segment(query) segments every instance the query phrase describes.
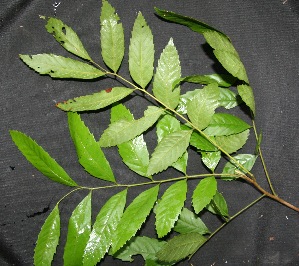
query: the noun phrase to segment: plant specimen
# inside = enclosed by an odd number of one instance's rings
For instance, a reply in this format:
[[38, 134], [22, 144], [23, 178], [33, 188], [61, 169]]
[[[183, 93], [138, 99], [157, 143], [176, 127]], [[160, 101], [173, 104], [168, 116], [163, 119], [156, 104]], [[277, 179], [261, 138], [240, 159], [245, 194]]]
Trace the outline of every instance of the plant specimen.
[[[156, 69], [154, 66], [154, 42], [151, 29], [140, 11], [136, 17], [132, 31], [128, 53], [129, 63], [128, 77], [118, 74], [125, 54], [124, 30], [114, 9], [107, 1], [103, 0], [101, 12], [101, 53], [104, 66], [92, 59], [74, 30], [57, 18], [42, 16], [46, 23], [46, 29], [66, 50], [79, 58], [78, 60], [53, 54], [19, 55], [23, 62], [40, 74], [62, 79], [99, 80], [111, 77], [119, 81], [119, 86], [107, 88], [93, 94], [81, 96], [58, 103], [57, 107], [67, 113], [69, 130], [77, 152], [79, 162], [88, 174], [101, 180], [101, 186], [91, 187], [78, 184], [46, 151], [27, 135], [14, 129], [10, 131], [13, 140], [25, 157], [48, 178], [71, 188], [69, 192], [57, 202], [41, 229], [35, 250], [34, 265], [49, 265], [52, 261], [60, 238], [60, 212], [59, 205], [65, 198], [84, 189], [89, 193], [75, 208], [69, 220], [67, 240], [64, 249], [64, 265], [95, 265], [108, 255], [123, 261], [132, 261], [132, 255], [141, 254], [147, 265], [172, 265], [193, 255], [198, 249], [234, 218], [263, 198], [268, 197], [298, 212], [299, 208], [278, 197], [272, 185], [260, 147], [262, 137], [255, 125], [255, 105], [254, 96], [243, 64], [229, 37], [220, 31], [198, 20], [156, 8], [156, 14], [165, 20], [181, 24], [202, 35], [227, 73], [199, 74], [182, 77], [179, 54], [174, 40], [170, 38], [159, 58]], [[261, 192], [261, 196], [231, 217], [224, 195], [218, 190], [217, 182], [244, 180]], [[132, 171], [140, 176], [140, 182], [125, 184], [116, 176], [105, 155], [105, 149], [117, 146], [117, 151], [124, 164]], [[110, 124], [97, 141], [81, 117], [81, 112], [100, 111], [107, 108], [111, 110]], [[91, 218], [93, 192], [111, 188], [111, 196], [102, 206], [93, 224]], [[123, 100], [133, 96], [148, 98], [143, 116], [136, 119]], [[189, 149], [194, 149], [209, 172], [188, 175]], [[261, 187], [257, 177], [250, 172], [257, 158], [261, 160], [271, 192]], [[205, 210], [221, 218], [224, 223], [212, 233], [200, 217]], [[156, 238], [140, 235], [139, 230], [152, 212], [154, 214]], [[245, 105], [251, 116], [250, 124], [229, 111], [241, 104]], [[151, 130], [155, 130], [158, 144], [150, 155], [144, 136]], [[240, 153], [248, 138], [250, 129], [256, 138], [256, 146], [251, 154]], [[127, 203], [127, 193], [136, 187], [143, 187], [143, 191], [131, 202]], [[183, 93], [181, 87], [190, 82], [203, 86]], [[166, 170], [171, 167], [182, 174], [178, 177], [168, 176]], [[220, 172], [217, 167], [221, 159], [228, 161]], [[192, 193], [191, 202], [192, 208], [187, 208], [187, 193]], [[191, 189], [188, 183], [192, 180], [198, 181], [195, 189]], [[162, 183], [167, 189], [161, 189]]]

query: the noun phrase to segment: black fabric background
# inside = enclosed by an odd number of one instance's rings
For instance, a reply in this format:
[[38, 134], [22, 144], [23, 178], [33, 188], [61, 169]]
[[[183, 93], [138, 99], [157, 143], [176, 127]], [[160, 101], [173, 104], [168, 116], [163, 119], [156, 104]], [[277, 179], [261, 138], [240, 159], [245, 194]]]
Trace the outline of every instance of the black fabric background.
[[[100, 1], [62, 1], [54, 11], [54, 1], [9, 1], [5, 0], [0, 3], [1, 98], [0, 173], [0, 265], [32, 265], [34, 245], [41, 226], [55, 204], [70, 189], [48, 180], [25, 160], [10, 139], [9, 129], [17, 129], [32, 137], [59, 162], [78, 183], [93, 186], [101, 184], [99, 180], [88, 176], [77, 162], [74, 147], [69, 137], [66, 114], [54, 107], [56, 102], [87, 94], [117, 85], [112, 79], [89, 82], [54, 80], [47, 76], [40, 76], [22, 63], [17, 54], [54, 53], [64, 55], [69, 55], [44, 29], [44, 22], [38, 15], [54, 16], [54, 13], [77, 32], [90, 55], [100, 62], [99, 27]], [[132, 26], [138, 11], [142, 11], [153, 32], [157, 59], [171, 36], [180, 54], [183, 76], [197, 73], [204, 74], [221, 69], [210, 56], [202, 37], [182, 26], [161, 21], [154, 13], [153, 6], [194, 17], [223, 31], [231, 38], [245, 66], [255, 94], [257, 109], [256, 124], [263, 132], [262, 148], [274, 186], [281, 197], [299, 207], [298, 187], [299, 121], [298, 105], [299, 101], [299, 0], [234, 0], [138, 1], [110, 0], [121, 18], [124, 26], [127, 48]], [[234, 220], [196, 253], [190, 262], [184, 261], [178, 265], [247, 265], [299, 265], [299, 217], [297, 213], [271, 200], [264, 199]], [[232, 215], [260, 195], [250, 185], [239, 182], [219, 182], [219, 189], [227, 199]], [[87, 193], [81, 192], [68, 197], [61, 205], [61, 242], [52, 265], [61, 265], [68, 218], [74, 208]], [[126, 169], [113, 149], [104, 150], [120, 182], [136, 182], [141, 179]], [[109, 122], [109, 111], [105, 111], [81, 115], [97, 139]], [[141, 116], [145, 108], [146, 101], [137, 97], [126, 103], [137, 118]], [[93, 193], [93, 218], [109, 195], [108, 190]], [[189, 173], [205, 171], [197, 156], [190, 160]], [[212, 231], [220, 224], [218, 219], [206, 214], [202, 217]], [[145, 235], [154, 235], [152, 215], [141, 233]], [[257, 163], [253, 171], [266, 189], [261, 164]], [[146, 139], [152, 152], [155, 145], [154, 132], [149, 132]], [[249, 143], [245, 146], [243, 152], [253, 153], [254, 145], [252, 132]], [[127, 54], [119, 72], [128, 77]], [[130, 189], [128, 203], [141, 192], [141, 188], [134, 191]], [[121, 262], [106, 258], [103, 265], [120, 265]], [[142, 265], [142, 259], [136, 257], [132, 265]], [[177, 172], [170, 170], [169, 175], [178, 176]], [[190, 182], [190, 189], [195, 188], [196, 182]], [[243, 113], [244, 120], [249, 118]]]

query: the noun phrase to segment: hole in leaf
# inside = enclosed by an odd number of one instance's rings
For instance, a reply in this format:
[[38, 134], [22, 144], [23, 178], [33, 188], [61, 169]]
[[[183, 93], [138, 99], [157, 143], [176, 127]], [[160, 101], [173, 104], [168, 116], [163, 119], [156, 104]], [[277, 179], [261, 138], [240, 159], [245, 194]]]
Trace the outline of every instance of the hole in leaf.
[[64, 34], [66, 34], [66, 28], [65, 27], [61, 27], [63, 28], [61, 29]]

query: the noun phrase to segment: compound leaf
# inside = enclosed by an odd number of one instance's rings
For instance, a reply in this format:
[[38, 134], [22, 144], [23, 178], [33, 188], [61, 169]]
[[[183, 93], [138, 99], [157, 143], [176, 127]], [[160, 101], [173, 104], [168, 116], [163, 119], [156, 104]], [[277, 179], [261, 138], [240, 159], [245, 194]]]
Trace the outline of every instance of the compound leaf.
[[180, 92], [180, 88], [181, 87], [177, 86], [173, 89], [172, 85], [174, 81], [181, 77], [181, 68], [178, 53], [171, 38], [169, 42], [164, 49], [160, 57], [154, 78], [153, 85], [153, 93], [156, 98], [164, 103], [168, 107], [173, 109], [177, 106], [179, 102]]
[[99, 142], [102, 147], [108, 147], [117, 145], [130, 140], [141, 134], [153, 125], [164, 112], [164, 110], [160, 108], [153, 106], [148, 106], [147, 110], [144, 113], [144, 117], [133, 121], [121, 120], [110, 124], [108, 128], [104, 131], [101, 137]]
[[130, 40], [129, 51], [129, 69], [131, 76], [135, 82], [143, 88], [145, 88], [152, 78], [153, 74], [154, 50], [153, 35], [142, 14], [139, 12], [134, 24], [132, 32], [132, 36]]
[[124, 34], [123, 27], [121, 23], [119, 23], [119, 18], [114, 9], [108, 2], [104, 0], [102, 6], [100, 19], [101, 23], [101, 31], [100, 29], [101, 37], [101, 42], [102, 56], [105, 64], [115, 72], [119, 69], [121, 63], [124, 55]]
[[235, 134], [245, 131], [245, 130], [250, 128], [250, 125], [246, 123], [246, 122], [235, 116], [230, 114], [222, 113], [215, 113], [212, 118], [209, 125], [208, 126], [204, 131], [207, 135], [214, 136], [223, 136]]
[[47, 74], [54, 78], [64, 78], [85, 79], [94, 79], [105, 75], [105, 73], [89, 64], [80, 61], [65, 57], [52, 54], [37, 54], [35, 55], [19, 55], [23, 62], [40, 74]]
[[70, 111], [74, 112], [87, 111], [97, 110], [108, 106], [124, 98], [133, 92], [135, 90], [124, 87], [113, 87], [115, 88], [110, 88], [91, 95], [82, 96], [59, 103], [55, 106], [65, 111]]
[[111, 237], [114, 233], [123, 213], [126, 201], [127, 190], [123, 190], [110, 198], [104, 205], [101, 209], [97, 216], [94, 224], [88, 241], [85, 248], [83, 258], [83, 265], [95, 265], [103, 258], [105, 254], [108, 250], [112, 242]]
[[243, 147], [248, 139], [250, 130], [248, 129], [244, 131], [243, 132], [226, 136], [216, 136], [215, 139], [218, 145], [223, 149], [230, 154], [235, 152]]
[[50, 17], [47, 21], [46, 28], [48, 32], [52, 34], [55, 39], [68, 51], [84, 59], [91, 61], [91, 59], [84, 47], [77, 34], [70, 27], [65, 24], [60, 20], [56, 18]]
[[150, 159], [148, 170], [148, 175], [155, 174], [162, 171], [166, 169], [179, 159], [183, 154], [186, 150], [189, 145], [190, 137], [193, 130], [180, 130], [169, 134], [162, 139], [158, 144]]
[[189, 255], [194, 253], [196, 251], [204, 244], [207, 239], [199, 233], [196, 233], [192, 232], [194, 233], [182, 234], [174, 237], [165, 244], [156, 255], [158, 259], [159, 260], [164, 262], [173, 263], [181, 260], [185, 258]]
[[210, 232], [209, 230], [206, 226], [202, 220], [191, 211], [184, 207], [174, 227], [174, 231], [175, 231], [181, 234], [194, 233], [198, 233], [202, 235], [211, 233]]
[[179, 216], [184, 205], [185, 199], [186, 201], [187, 185], [186, 180], [182, 180], [175, 183], [168, 188], [164, 193], [155, 210], [156, 218], [156, 230], [159, 238], [163, 237], [168, 234], [173, 227]]
[[59, 164], [41, 147], [33, 140], [25, 134], [15, 130], [11, 130], [10, 133], [12, 139], [18, 148], [28, 161], [42, 173], [49, 178], [54, 181], [68, 186], [77, 186], [76, 182], [72, 180], [69, 176]]
[[157, 259], [155, 255], [162, 247], [166, 242], [144, 236], [141, 237], [137, 236], [138, 237], [133, 237], [124, 247], [117, 252], [114, 256], [115, 257], [122, 260], [123, 261], [127, 261], [132, 262], [133, 260], [132, 256], [140, 254], [143, 258], [145, 260], [152, 259], [150, 260], [155, 260]]
[[120, 248], [124, 246], [124, 244], [134, 236], [146, 219], [153, 207], [157, 199], [159, 188], [159, 186], [155, 186], [143, 192], [136, 197], [130, 205], [126, 208], [116, 229], [112, 238], [112, 254], [116, 253]]
[[60, 218], [58, 206], [57, 204], [44, 223], [38, 236], [38, 238], [34, 252], [34, 265], [39, 266], [47, 265], [51, 265], [59, 240], [60, 234]]
[[199, 130], [203, 129], [208, 126], [215, 112], [215, 110], [218, 106], [219, 93], [219, 89], [216, 83], [208, 85], [202, 89], [197, 92], [192, 99], [192, 101], [187, 102], [187, 112], [188, 116], [191, 121]]
[[82, 262], [83, 253], [89, 238], [91, 229], [91, 191], [78, 205], [74, 210], [69, 220], [68, 231], [66, 243], [63, 257], [64, 261], [64, 265], [78, 265], [78, 262]]
[[207, 177], [200, 181], [196, 188], [195, 189], [192, 196], [192, 202], [194, 209], [197, 214], [207, 206], [213, 198], [216, 193], [217, 189], [217, 182], [214, 176], [210, 177]]
[[[147, 147], [142, 134], [133, 139], [118, 145], [118, 149], [119, 153], [122, 158], [123, 162], [133, 171], [137, 173], [142, 176], [149, 177], [146, 175], [149, 162], [149, 155]], [[134, 121], [134, 118], [130, 111], [122, 104], [117, 105], [112, 107], [111, 112], [111, 123], [113, 123], [123, 119], [129, 121]]]
[[[257, 156], [258, 155], [246, 154], [239, 154], [235, 156], [232, 157], [249, 171], [251, 170], [256, 160]], [[239, 172], [244, 172], [232, 162], [230, 161], [231, 162], [227, 162], [224, 167], [222, 173], [225, 174], [236, 174], [236, 170], [241, 171]], [[228, 180], [235, 179], [235, 177], [222, 177], [222, 179]]]
[[78, 158], [80, 163], [84, 168], [87, 172], [96, 177], [108, 181], [115, 182], [115, 180], [111, 167], [104, 154], [100, 147], [99, 143], [94, 139], [94, 137], [81, 119], [79, 114], [71, 112], [68, 112], [68, 122], [71, 136], [75, 145], [77, 152]]
[[237, 87], [238, 92], [242, 99], [245, 103], [250, 109], [252, 112], [254, 116], [255, 114], [255, 102], [252, 88], [248, 85], [243, 84], [238, 86]]

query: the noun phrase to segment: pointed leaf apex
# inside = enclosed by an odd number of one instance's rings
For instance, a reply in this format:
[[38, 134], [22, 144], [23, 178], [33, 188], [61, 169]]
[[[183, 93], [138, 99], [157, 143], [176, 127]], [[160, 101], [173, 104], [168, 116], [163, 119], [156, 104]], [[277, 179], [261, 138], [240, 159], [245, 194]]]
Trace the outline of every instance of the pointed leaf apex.
[[174, 46], [173, 38], [171, 37], [168, 43], [168, 45], [170, 45]]

